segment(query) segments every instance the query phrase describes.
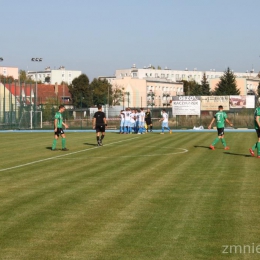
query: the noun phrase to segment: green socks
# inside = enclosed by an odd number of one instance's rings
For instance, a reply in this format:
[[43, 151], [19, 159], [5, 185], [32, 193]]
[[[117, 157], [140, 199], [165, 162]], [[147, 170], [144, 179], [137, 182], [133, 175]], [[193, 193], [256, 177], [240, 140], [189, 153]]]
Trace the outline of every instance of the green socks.
[[[52, 150], [55, 150], [56, 148], [57, 143], [57, 139], [54, 139], [52, 145]], [[62, 138], [62, 149], [66, 148], [66, 138]]]
[[259, 157], [260, 155], [260, 142], [258, 142], [257, 145], [257, 151]]
[[66, 138], [62, 138], [62, 149], [66, 148]]
[[224, 138], [222, 138], [221, 141], [225, 149], [226, 145], [226, 142]]
[[221, 138], [218, 137], [213, 141], [212, 146], [215, 146], [219, 140]]
[[52, 150], [55, 150], [56, 148], [57, 141], [58, 140], [54, 139], [52, 145]]
[[253, 152], [257, 147], [257, 143], [255, 143], [252, 147]]

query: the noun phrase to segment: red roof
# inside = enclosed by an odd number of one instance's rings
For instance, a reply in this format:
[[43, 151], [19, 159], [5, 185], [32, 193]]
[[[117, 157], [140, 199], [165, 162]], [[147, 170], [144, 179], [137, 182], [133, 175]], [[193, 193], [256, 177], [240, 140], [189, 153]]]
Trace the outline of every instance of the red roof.
[[[55, 100], [59, 99], [60, 104], [61, 103], [70, 103], [71, 98], [71, 94], [69, 92], [67, 85], [56, 85], [58, 86], [53, 85], [37, 84], [37, 103], [40, 104], [45, 104], [48, 100], [52, 99]], [[35, 84], [23, 84], [20, 86], [13, 84], [6, 84], [5, 86], [11, 93], [13, 95], [17, 97], [27, 98], [31, 98], [32, 96], [33, 100], [36, 93], [36, 88]], [[68, 98], [67, 101], [64, 97]]]

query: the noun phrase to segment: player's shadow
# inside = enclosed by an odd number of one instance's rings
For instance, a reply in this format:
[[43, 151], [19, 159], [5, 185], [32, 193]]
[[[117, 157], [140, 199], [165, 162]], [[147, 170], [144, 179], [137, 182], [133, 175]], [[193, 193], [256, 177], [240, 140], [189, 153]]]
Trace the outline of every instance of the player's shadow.
[[238, 156], [249, 157], [253, 157], [251, 155], [245, 154], [234, 153], [228, 152], [224, 152], [224, 154]]
[[210, 149], [209, 146], [201, 146], [195, 145], [194, 148], [203, 148]]
[[90, 143], [84, 143], [84, 145], [97, 146], [96, 142], [95, 144], [91, 143]]
[[51, 150], [53, 148], [51, 147], [46, 147], [46, 149]]

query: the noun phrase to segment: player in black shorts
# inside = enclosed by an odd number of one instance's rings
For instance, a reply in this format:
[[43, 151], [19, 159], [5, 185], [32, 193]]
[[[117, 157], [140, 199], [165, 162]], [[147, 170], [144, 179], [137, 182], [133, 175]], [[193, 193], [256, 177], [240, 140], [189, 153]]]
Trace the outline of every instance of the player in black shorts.
[[150, 132], [152, 132], [153, 127], [152, 122], [150, 109], [147, 109], [147, 112], [145, 112], [145, 120], [147, 127], [146, 131], [148, 132], [148, 126], [150, 126]]
[[[107, 125], [105, 113], [103, 112], [102, 111], [102, 106], [100, 105], [98, 105], [98, 111], [96, 112], [95, 113], [93, 117], [93, 129], [96, 129], [96, 134], [97, 144], [98, 146], [102, 146], [102, 140], [104, 139], [105, 135], [105, 126]], [[100, 138], [100, 132], [102, 133]]]

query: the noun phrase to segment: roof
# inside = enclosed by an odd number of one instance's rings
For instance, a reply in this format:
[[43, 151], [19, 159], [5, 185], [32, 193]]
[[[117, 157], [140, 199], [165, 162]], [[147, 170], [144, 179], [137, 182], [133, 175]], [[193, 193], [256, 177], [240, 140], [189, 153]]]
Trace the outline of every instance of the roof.
[[[53, 100], [59, 99], [60, 104], [65, 102], [70, 103], [71, 97], [71, 95], [67, 86], [68, 85], [56, 85], [58, 86], [53, 85], [37, 84], [37, 98], [38, 104], [44, 104], [50, 99], [55, 99]], [[6, 84], [5, 86], [11, 93], [13, 95], [17, 97], [33, 97], [33, 99], [36, 92], [36, 85], [34, 84], [23, 84], [19, 86], [15, 84]], [[69, 97], [67, 101], [62, 98], [67, 97]]]

